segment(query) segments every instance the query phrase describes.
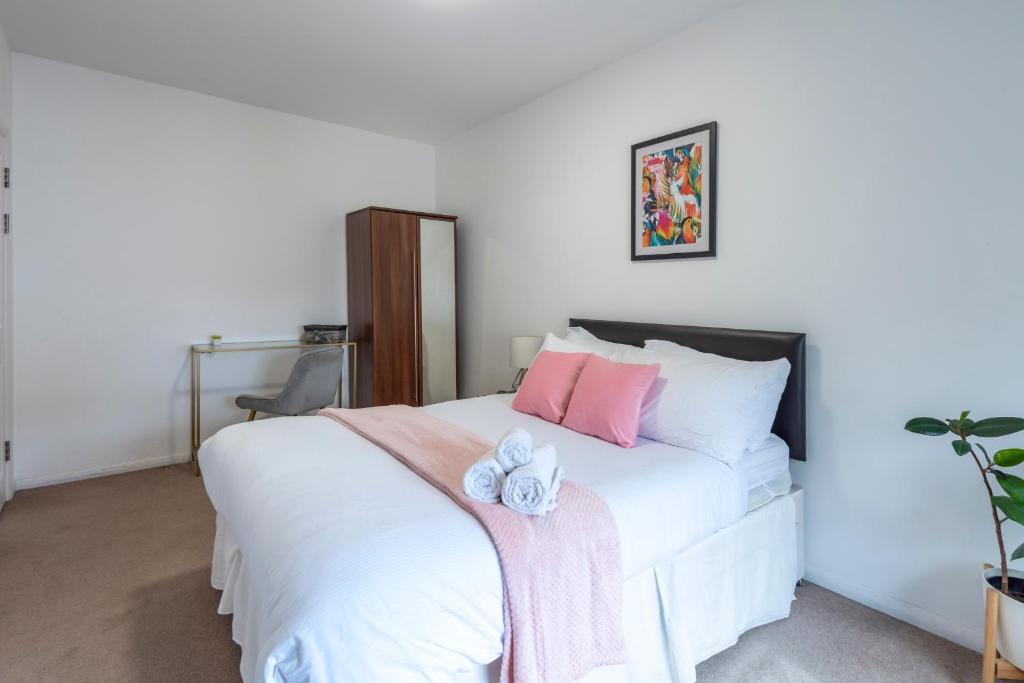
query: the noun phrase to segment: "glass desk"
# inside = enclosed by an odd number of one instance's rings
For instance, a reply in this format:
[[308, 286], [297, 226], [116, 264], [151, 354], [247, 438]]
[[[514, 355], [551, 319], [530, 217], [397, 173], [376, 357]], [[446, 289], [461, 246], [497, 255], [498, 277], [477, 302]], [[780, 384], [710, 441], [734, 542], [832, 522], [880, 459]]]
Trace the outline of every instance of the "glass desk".
[[356, 405], [357, 385], [356, 381], [357, 355], [357, 343], [353, 341], [323, 344], [306, 343], [299, 340], [288, 340], [284, 341], [230, 342], [215, 345], [207, 343], [191, 345], [191, 464], [196, 477], [200, 474], [197, 456], [200, 444], [201, 400], [201, 357], [205, 354], [312, 348], [320, 349], [331, 348], [346, 348], [350, 350], [346, 354], [347, 368], [343, 368], [338, 390], [338, 401], [341, 401], [345, 379], [344, 369], [348, 369], [349, 389], [349, 405]]

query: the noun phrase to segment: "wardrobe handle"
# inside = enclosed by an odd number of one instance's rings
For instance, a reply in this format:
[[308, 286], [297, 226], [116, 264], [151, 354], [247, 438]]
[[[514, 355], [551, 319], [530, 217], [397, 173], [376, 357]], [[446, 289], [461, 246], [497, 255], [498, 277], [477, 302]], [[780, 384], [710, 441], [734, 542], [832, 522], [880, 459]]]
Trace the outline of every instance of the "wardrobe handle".
[[414, 370], [415, 386], [415, 401], [417, 405], [422, 404], [420, 393], [420, 378], [422, 359], [420, 347], [419, 310], [420, 306], [419, 295], [419, 270], [416, 255], [416, 250], [410, 251], [411, 259], [411, 267], [413, 283], [413, 322], [415, 365]]

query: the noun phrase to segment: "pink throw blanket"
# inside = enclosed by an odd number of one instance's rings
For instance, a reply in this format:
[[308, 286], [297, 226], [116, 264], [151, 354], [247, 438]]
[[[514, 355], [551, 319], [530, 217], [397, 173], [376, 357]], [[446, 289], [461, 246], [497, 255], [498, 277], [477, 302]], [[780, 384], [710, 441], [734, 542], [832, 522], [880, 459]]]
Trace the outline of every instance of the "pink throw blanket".
[[541, 518], [521, 515], [500, 504], [479, 503], [462, 492], [462, 473], [494, 445], [466, 430], [414, 407], [398, 405], [363, 409], [323, 409], [318, 415], [330, 417], [384, 449], [476, 517], [488, 532], [498, 553], [504, 584], [504, 626], [501, 680], [505, 683], [559, 683], [577, 680], [595, 667], [627, 661], [621, 626], [621, 556], [616, 524], [605, 502], [594, 492], [572, 481], [562, 482], [555, 511]]

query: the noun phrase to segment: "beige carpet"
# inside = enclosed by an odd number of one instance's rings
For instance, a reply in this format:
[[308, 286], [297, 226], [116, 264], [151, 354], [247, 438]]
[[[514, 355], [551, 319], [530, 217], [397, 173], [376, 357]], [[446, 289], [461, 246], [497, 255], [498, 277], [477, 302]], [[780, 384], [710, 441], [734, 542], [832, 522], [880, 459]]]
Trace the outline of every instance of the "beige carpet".
[[[230, 618], [215, 614], [219, 593], [209, 587], [209, 558], [213, 535], [213, 514], [200, 482], [182, 465], [21, 492], [0, 511], [0, 679], [3, 683], [139, 681], [238, 681], [239, 649], [231, 641]], [[981, 658], [974, 653], [812, 585], [800, 587], [791, 618], [747, 633], [738, 645], [700, 665], [698, 681], [850, 681], [977, 681]]]
[[183, 465], [18, 492], [0, 513], [0, 623], [0, 679], [7, 683], [35, 681], [71, 682], [132, 681], [238, 681], [239, 648], [231, 641], [230, 617], [216, 615], [219, 593], [209, 586], [209, 563], [214, 517], [201, 483]]

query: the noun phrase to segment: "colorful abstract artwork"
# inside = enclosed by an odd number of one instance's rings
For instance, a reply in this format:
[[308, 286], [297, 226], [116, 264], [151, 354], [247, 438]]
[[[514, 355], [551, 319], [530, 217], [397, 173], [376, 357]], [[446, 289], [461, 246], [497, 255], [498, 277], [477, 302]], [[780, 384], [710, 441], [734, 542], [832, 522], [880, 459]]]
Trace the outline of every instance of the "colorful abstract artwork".
[[702, 147], [698, 142], [650, 154], [644, 154], [642, 158], [642, 188], [643, 202], [642, 247], [663, 246], [675, 244], [694, 244], [701, 234], [701, 165]]
[[636, 260], [714, 255], [714, 172], [717, 125], [713, 123], [633, 145], [633, 219], [631, 229], [631, 257]]

